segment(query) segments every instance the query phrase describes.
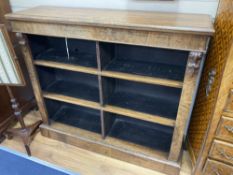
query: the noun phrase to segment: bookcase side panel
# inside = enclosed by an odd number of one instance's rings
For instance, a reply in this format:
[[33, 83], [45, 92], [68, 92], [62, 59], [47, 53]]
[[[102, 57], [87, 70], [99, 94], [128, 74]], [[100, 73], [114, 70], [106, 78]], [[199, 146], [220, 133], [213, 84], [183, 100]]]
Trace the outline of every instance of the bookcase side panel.
[[20, 33], [21, 37], [19, 43], [20, 43], [23, 55], [24, 55], [25, 61], [29, 74], [31, 81], [38, 107], [42, 117], [43, 122], [47, 124], [48, 122], [48, 116], [41, 90], [40, 83], [39, 83], [37, 74], [35, 68], [33, 64], [32, 55], [30, 49], [30, 47], [28, 43], [26, 35], [21, 35]]

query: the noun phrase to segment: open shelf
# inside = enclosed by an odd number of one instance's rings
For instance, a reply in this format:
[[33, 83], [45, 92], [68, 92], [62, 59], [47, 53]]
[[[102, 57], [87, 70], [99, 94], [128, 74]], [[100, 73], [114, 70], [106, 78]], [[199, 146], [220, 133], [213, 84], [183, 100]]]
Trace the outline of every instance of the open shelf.
[[172, 80], [151, 77], [138, 75], [129, 74], [120, 72], [106, 71], [105, 70], [101, 72], [101, 75], [104, 77], [116, 78], [126, 80], [138, 82], [151, 84], [158, 85], [162, 85], [170, 87], [181, 88], [183, 87], [183, 82]]
[[96, 51], [96, 43], [93, 41], [82, 40], [76, 39], [69, 39], [65, 40], [65, 38], [52, 37], [35, 35], [29, 35], [28, 34], [29, 44], [31, 48], [34, 60], [38, 60], [51, 61], [82, 66], [86, 67], [90, 67], [97, 68]]
[[103, 73], [104, 71], [113, 72], [119, 72], [148, 77], [151, 77], [176, 81], [178, 82], [182, 82], [184, 78], [185, 70], [188, 56], [188, 52], [183, 51], [179, 51], [164, 49], [145, 47], [141, 46], [137, 46], [118, 44], [104, 43], [100, 43], [100, 54]]
[[59, 101], [68, 103], [76, 105], [78, 105], [91, 108], [96, 109], [101, 109], [101, 107], [99, 103], [86, 100], [76, 98], [63, 95], [54, 93], [43, 92], [43, 97], [47, 99], [50, 99]]
[[129, 142], [136, 144], [153, 149], [162, 151], [167, 152], [169, 152], [170, 147], [173, 133], [173, 129], [174, 128], [151, 123], [139, 120], [130, 118], [123, 116], [109, 113], [106, 117], [110, 117], [113, 118], [113, 122], [111, 124], [109, 131], [107, 131], [106, 135], [112, 137]]
[[[115, 157], [112, 155], [119, 155], [114, 153], [112, 149], [116, 150], [117, 154], [120, 150], [120, 152], [126, 153], [130, 155], [135, 155], [144, 157], [146, 155], [149, 160], [155, 160], [159, 159], [164, 161], [167, 160], [168, 153], [167, 152], [147, 147], [127, 141], [109, 136], [104, 139], [102, 139], [99, 133], [88, 131], [88, 130], [76, 127], [62, 123], [54, 121], [52, 121], [50, 125], [44, 125], [44, 124], [41, 126], [42, 130], [42, 134], [45, 134], [45, 132], [49, 132], [50, 133], [50, 137], [56, 138], [59, 140], [65, 137], [66, 138], [66, 142], [77, 146], [81, 146], [81, 148], [87, 149], [93, 151], [93, 150], [98, 151], [105, 151], [106, 154], [110, 153], [109, 154], [109, 155]], [[87, 148], [86, 144], [92, 144], [88, 146]], [[60, 140], [63, 141], [65, 140]], [[98, 149], [101, 148], [103, 149]]]
[[88, 108], [75, 105], [67, 103], [51, 100], [46, 99], [45, 102], [50, 120], [54, 121], [68, 125], [75, 127], [76, 127], [87, 130], [92, 132], [101, 133], [101, 132], [100, 111]]
[[[108, 107], [119, 107], [124, 109], [128, 109], [133, 111], [163, 117], [169, 119], [175, 120], [176, 118], [181, 93], [181, 89], [154, 85], [139, 83], [128, 81], [118, 79], [106, 78], [102, 80], [104, 85], [103, 87], [104, 95], [105, 93], [104, 104]], [[148, 118], [152, 118], [149, 115]]]
[[150, 114], [146, 113], [140, 112], [133, 110], [123, 108], [109, 105], [105, 105], [103, 108], [104, 111], [106, 112], [110, 112], [116, 114], [122, 115], [133, 118], [138, 119], [145, 121], [159, 124], [167, 126], [174, 127], [175, 125], [175, 119], [171, 119], [157, 115]]
[[80, 72], [85, 73], [91, 74], [98, 75], [98, 71], [97, 68], [93, 68], [89, 67], [79, 66], [70, 64], [66, 64], [53, 61], [37, 60], [35, 60], [34, 63], [36, 65], [41, 66], [54, 68], [67, 70], [72, 71]]
[[171, 87], [182, 88], [183, 84], [182, 82], [173, 80], [164, 79], [151, 77], [147, 77], [143, 76], [130, 74], [118, 72], [106, 71], [98, 71], [98, 69], [96, 68], [86, 67], [68, 64], [60, 63], [52, 61], [39, 60], [35, 60], [34, 63], [36, 65], [41, 66], [54, 68], [61, 69], [78, 72], [87, 73], [89, 74], [100, 75], [104, 77], [108, 77], [117, 78], [125, 80], [127, 80], [139, 82], [152, 84], [159, 85], [163, 85]]
[[129, 117], [146, 121], [156, 123], [163, 125], [174, 127], [175, 123], [175, 120], [173, 119], [165, 118], [160, 116], [148, 114], [131, 110], [118, 107], [114, 106], [106, 105], [103, 107], [101, 107], [99, 103], [90, 101], [67, 96], [58, 94], [52, 93], [43, 92], [43, 97], [47, 99], [55, 100], [81, 106], [88, 107], [94, 109], [102, 110], [106, 112], [110, 112], [116, 114], [123, 115]]
[[41, 86], [42, 90], [46, 92], [54, 93], [72, 97], [78, 98], [95, 102], [99, 102], [99, 95], [98, 80], [97, 76], [93, 75], [76, 72], [68, 71], [60, 69], [56, 69], [52, 68], [38, 66], [37, 69]]

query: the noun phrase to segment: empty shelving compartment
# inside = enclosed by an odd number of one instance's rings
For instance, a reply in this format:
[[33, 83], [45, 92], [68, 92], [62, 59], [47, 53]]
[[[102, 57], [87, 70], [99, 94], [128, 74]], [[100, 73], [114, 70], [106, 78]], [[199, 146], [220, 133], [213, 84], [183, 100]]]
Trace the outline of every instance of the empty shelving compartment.
[[101, 133], [100, 113], [100, 111], [84, 107], [63, 102], [60, 102], [55, 100], [45, 99], [45, 103], [47, 108], [49, 119], [55, 122], [56, 122], [68, 125], [79, 128], [98, 133]]
[[103, 83], [104, 105], [109, 106], [114, 106], [144, 113], [159, 116], [170, 119], [175, 120], [176, 118], [181, 93], [181, 89], [163, 86], [140, 83], [132, 81], [110, 78], [104, 78], [102, 83]]
[[106, 114], [105, 119], [109, 121], [110, 120], [112, 121], [108, 123], [110, 125], [106, 131], [107, 138], [110, 137], [116, 138], [125, 141], [135, 144], [153, 149], [162, 151], [167, 152], [169, 152], [170, 147], [173, 133], [173, 129], [174, 128], [152, 123], [123, 116], [110, 113], [104, 113]]
[[82, 99], [97, 102], [98, 104], [99, 100], [99, 95], [98, 80], [97, 76], [89, 74], [82, 73], [70, 71], [59, 69], [37, 66], [37, 70], [41, 87], [44, 92], [54, 93]]
[[64, 63], [69, 64], [80, 65], [78, 66], [92, 67], [97, 68], [96, 51], [96, 42], [92, 41], [76, 39], [53, 37], [36, 35], [28, 35], [29, 44], [31, 49], [34, 60], [52, 61]]
[[151, 77], [160, 78], [178, 81], [183, 81], [185, 72], [186, 64], [187, 64], [188, 52], [184, 51], [173, 50], [149, 47], [120, 44], [104, 43], [100, 43], [100, 54], [102, 70], [127, 73], [132, 74], [143, 76], [147, 76]]

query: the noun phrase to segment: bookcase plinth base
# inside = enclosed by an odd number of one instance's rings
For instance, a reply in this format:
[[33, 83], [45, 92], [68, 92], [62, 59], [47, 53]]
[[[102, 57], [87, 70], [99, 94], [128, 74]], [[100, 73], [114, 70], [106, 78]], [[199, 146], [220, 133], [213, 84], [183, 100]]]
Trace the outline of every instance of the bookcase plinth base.
[[[104, 140], [100, 137], [101, 138], [95, 138], [91, 139], [90, 137], [85, 134], [84, 133], [85, 136], [76, 135], [72, 133], [68, 133], [65, 131], [50, 126], [43, 123], [40, 127], [42, 135], [49, 138], [64, 142], [71, 145], [75, 146], [94, 152], [124, 161], [140, 166], [167, 174], [168, 175], [179, 175], [180, 171], [180, 161], [178, 162], [173, 162], [166, 160], [161, 160], [161, 154], [160, 156], [158, 152], [158, 158], [146, 155], [142, 153], [132, 151], [124, 148], [120, 148], [111, 144], [111, 137], [108, 141], [108, 139]], [[72, 130], [75, 128], [71, 128]]]

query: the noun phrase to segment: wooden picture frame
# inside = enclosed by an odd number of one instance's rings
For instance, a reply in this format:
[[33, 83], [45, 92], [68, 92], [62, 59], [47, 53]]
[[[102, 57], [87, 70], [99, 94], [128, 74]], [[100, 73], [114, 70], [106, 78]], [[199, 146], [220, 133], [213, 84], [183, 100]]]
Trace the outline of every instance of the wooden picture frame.
[[24, 86], [25, 84], [25, 82], [22, 71], [20, 67], [19, 62], [15, 53], [14, 48], [9, 36], [6, 28], [5, 25], [1, 24], [0, 25], [0, 85], [15, 86]]

